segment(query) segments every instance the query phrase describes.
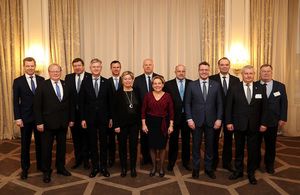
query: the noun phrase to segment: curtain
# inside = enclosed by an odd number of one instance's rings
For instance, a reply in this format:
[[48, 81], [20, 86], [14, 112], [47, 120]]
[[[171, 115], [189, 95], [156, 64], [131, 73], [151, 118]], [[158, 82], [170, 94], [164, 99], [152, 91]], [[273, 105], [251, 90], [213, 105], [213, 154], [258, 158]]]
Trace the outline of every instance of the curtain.
[[[136, 76], [143, 73], [142, 64], [144, 59], [149, 58], [153, 59], [155, 68], [154, 71], [162, 75], [168, 80], [175, 77], [174, 72], [175, 66], [179, 64], [183, 64], [187, 66], [187, 77], [193, 79], [198, 79], [198, 64], [202, 61], [206, 60], [213, 66], [217, 66], [216, 60], [224, 55], [224, 16], [225, 14], [224, 1], [196, 0], [125, 0], [121, 1], [115, 0], [92, 0], [88, 1], [80, 0], [80, 25], [81, 47], [81, 57], [88, 63], [92, 58], [97, 57], [103, 61], [102, 75], [109, 78], [111, 74], [109, 67], [110, 61], [118, 59], [122, 64], [122, 71], [129, 70], [134, 72]], [[204, 15], [202, 12], [207, 9]], [[202, 30], [205, 26], [206, 30]]]
[[50, 50], [50, 63], [57, 63], [62, 66], [62, 75], [68, 74], [72, 72], [72, 60], [80, 55], [80, 38], [79, 21], [78, 0], [65, 0], [61, 1], [53, 0], [49, 0], [49, 16]]
[[[265, 1], [257, 0], [251, 0], [250, 3], [250, 64], [254, 66], [254, 69], [258, 71], [260, 66], [265, 63], [271, 64], [271, 59], [272, 37], [273, 14], [274, 6], [274, 0], [263, 0]], [[256, 78], [259, 79], [259, 74], [256, 74]]]
[[1, 98], [0, 107], [0, 139], [11, 139], [18, 135], [20, 129], [14, 124], [13, 105], [12, 99], [13, 95], [12, 90], [12, 86], [14, 78], [19, 77], [23, 72], [22, 60], [24, 56], [24, 41], [23, 20], [22, 1], [18, 0], [0, 0], [0, 23], [0, 75], [0, 100]]

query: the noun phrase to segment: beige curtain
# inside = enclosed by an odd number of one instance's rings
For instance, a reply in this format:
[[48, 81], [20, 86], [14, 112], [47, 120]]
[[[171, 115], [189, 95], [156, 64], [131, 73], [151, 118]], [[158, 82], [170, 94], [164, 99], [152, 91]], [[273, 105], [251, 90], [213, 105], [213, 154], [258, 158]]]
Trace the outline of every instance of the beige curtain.
[[[122, 63], [122, 70], [132, 70], [137, 76], [143, 72], [142, 65], [143, 60], [147, 58], [152, 58], [155, 65], [155, 72], [163, 75], [167, 80], [174, 77], [174, 69], [176, 65], [183, 64], [187, 66], [187, 77], [194, 79], [198, 78], [197, 67], [200, 61], [206, 60], [215, 66], [216, 59], [223, 56], [224, 50], [224, 1], [196, 0], [125, 0], [121, 1], [117, 0], [89, 0], [91, 1], [80, 0], [80, 12], [81, 56], [88, 65], [91, 58], [97, 57], [103, 61], [103, 66], [102, 75], [109, 78], [111, 75], [109, 68], [110, 61], [117, 59]], [[204, 15], [202, 10], [206, 10]], [[206, 30], [202, 30], [205, 26]]]
[[72, 72], [72, 65], [71, 63], [73, 59], [80, 56], [80, 38], [79, 21], [78, 0], [65, 0], [61, 1], [53, 0], [49, 0], [49, 20], [50, 42], [50, 63], [59, 63], [62, 67], [62, 75], [68, 74]]
[[[274, 0], [263, 0], [265, 1], [257, 0], [251, 0], [250, 3], [250, 64], [254, 66], [255, 70], [259, 70], [259, 67], [263, 64], [267, 64], [265, 63], [271, 64], [271, 59], [272, 37], [273, 14], [274, 8]], [[257, 80], [260, 75], [256, 74]]]
[[19, 129], [14, 123], [12, 95], [12, 86], [14, 78], [18, 77], [23, 74], [22, 67], [22, 60], [24, 56], [24, 43], [23, 20], [22, 1], [18, 0], [0, 0], [0, 43], [0, 100], [1, 98], [0, 107], [0, 139], [11, 139], [15, 137], [19, 134]]

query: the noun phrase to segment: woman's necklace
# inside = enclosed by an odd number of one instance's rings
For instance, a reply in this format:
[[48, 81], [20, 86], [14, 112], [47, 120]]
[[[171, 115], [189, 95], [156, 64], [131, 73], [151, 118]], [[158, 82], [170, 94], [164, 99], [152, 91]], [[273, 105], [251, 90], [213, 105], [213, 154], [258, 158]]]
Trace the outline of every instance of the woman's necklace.
[[129, 100], [129, 97], [126, 91], [125, 92], [126, 96], [129, 102], [129, 108], [133, 108], [132, 97], [132, 92], [129, 94], [131, 94], [131, 98]]

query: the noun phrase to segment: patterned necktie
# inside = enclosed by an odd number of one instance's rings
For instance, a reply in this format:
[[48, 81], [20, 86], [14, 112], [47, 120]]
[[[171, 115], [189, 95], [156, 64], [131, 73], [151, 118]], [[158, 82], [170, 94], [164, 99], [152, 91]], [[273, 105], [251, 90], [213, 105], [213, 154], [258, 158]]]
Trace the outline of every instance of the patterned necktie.
[[119, 79], [115, 78], [116, 84], [115, 85], [115, 89], [118, 90], [118, 80]]
[[78, 75], [77, 88], [77, 93], [79, 93], [81, 85], [81, 81], [79, 73]]
[[251, 102], [251, 91], [249, 86], [251, 85], [247, 83], [246, 85], [247, 87], [247, 99], [249, 106]]
[[62, 101], [61, 96], [61, 94], [60, 89], [58, 85], [58, 82], [55, 82], [56, 86], [56, 88], [57, 96], [60, 102]]
[[208, 81], [203, 81], [203, 96], [205, 103], [206, 101], [207, 93], [206, 82]]
[[33, 76], [30, 76], [31, 82], [31, 89], [33, 93], [34, 95], [35, 93], [35, 84], [33, 80]]
[[223, 76], [223, 89], [226, 97], [227, 93], [227, 85], [226, 78], [227, 77]]
[[96, 97], [98, 97], [99, 89], [98, 84], [97, 80], [98, 82], [98, 78], [95, 78], [97, 79], [93, 79], [95, 80], [94, 87]]

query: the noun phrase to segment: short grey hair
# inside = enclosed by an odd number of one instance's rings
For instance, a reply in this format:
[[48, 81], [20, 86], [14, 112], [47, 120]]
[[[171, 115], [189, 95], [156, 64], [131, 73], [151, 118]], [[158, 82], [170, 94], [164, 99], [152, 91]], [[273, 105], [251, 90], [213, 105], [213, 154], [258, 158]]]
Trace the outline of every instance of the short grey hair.
[[181, 66], [184, 67], [186, 70], [186, 66], [182, 64], [177, 64], [179, 65], [175, 66], [175, 71], [178, 69], [176, 68]]
[[253, 73], [254, 71], [254, 67], [250, 65], [247, 65], [242, 68], [242, 73], [244, 73], [245, 69], [253, 69]]
[[93, 58], [90, 63], [91, 64], [98, 63], [99, 61], [102, 66], [102, 61], [97, 58]]
[[48, 71], [50, 71], [50, 69], [52, 66], [56, 66], [60, 68], [60, 71], [62, 71], [62, 70], [61, 66], [57, 63], [53, 63], [48, 66]]

